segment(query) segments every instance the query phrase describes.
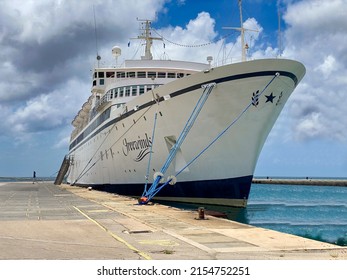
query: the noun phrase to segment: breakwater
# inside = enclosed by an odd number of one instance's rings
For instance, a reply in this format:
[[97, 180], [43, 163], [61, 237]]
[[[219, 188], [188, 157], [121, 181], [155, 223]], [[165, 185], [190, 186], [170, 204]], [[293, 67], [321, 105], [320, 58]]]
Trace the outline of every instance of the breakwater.
[[305, 178], [300, 179], [292, 178], [288, 179], [284, 178], [253, 178], [252, 183], [257, 184], [270, 184], [291, 185], [305, 185], [326, 186], [337, 186], [346, 187], [347, 185], [347, 180], [345, 179], [327, 179]]

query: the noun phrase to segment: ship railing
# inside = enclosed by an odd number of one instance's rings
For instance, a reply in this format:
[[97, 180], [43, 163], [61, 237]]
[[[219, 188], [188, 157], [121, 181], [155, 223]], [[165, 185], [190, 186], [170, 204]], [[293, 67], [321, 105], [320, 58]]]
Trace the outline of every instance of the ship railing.
[[98, 112], [99, 111], [105, 107], [105, 105], [107, 105], [110, 101], [111, 100], [110, 95], [111, 94], [107, 93], [103, 95], [100, 99], [96, 101], [95, 108]]

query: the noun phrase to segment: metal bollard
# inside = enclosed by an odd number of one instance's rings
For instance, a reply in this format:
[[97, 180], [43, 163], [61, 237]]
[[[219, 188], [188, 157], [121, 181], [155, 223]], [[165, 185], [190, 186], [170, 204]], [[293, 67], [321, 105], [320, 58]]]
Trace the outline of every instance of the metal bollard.
[[198, 219], [202, 219], [201, 220], [205, 219], [205, 214], [204, 207], [199, 207], [198, 210]]

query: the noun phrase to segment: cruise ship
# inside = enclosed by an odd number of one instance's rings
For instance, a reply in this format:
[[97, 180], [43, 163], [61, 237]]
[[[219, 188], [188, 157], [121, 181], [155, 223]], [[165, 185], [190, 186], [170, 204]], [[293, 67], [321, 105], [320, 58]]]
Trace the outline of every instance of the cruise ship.
[[[201, 204], [246, 207], [252, 180], [258, 157], [269, 133], [289, 97], [305, 74], [305, 68], [300, 62], [279, 58], [252, 60], [246, 61], [246, 47], [243, 38], [245, 29], [241, 23], [242, 49], [242, 62], [213, 67], [212, 57], [207, 57], [207, 63], [154, 59], [151, 50], [153, 41], [163, 39], [153, 36], [151, 21], [144, 19], [142, 33], [137, 37], [145, 43], [145, 50], [141, 59], [125, 60], [121, 66], [105, 67], [95, 67], [92, 76], [91, 95], [72, 121], [73, 129], [68, 153], [64, 159], [56, 181], [58, 185], [65, 175], [70, 185], [83, 186], [139, 198], [139, 203], [145, 204], [152, 200], [170, 201]], [[111, 50], [116, 59], [121, 55], [121, 48], [115, 47]]]

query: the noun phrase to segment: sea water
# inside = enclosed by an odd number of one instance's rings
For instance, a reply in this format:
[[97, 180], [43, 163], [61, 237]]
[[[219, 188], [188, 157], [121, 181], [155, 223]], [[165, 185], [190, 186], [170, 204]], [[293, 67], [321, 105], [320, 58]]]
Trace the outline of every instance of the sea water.
[[318, 186], [282, 185], [253, 184], [251, 191], [247, 208], [239, 216], [239, 221], [247, 223], [255, 226], [266, 228], [328, 242], [347, 246], [347, 187]]
[[[0, 177], [0, 183], [13, 182], [29, 182], [33, 180], [33, 178], [31, 177]], [[55, 177], [36, 177], [36, 181], [46, 181], [44, 182], [50, 181], [54, 181], [55, 179]]]

